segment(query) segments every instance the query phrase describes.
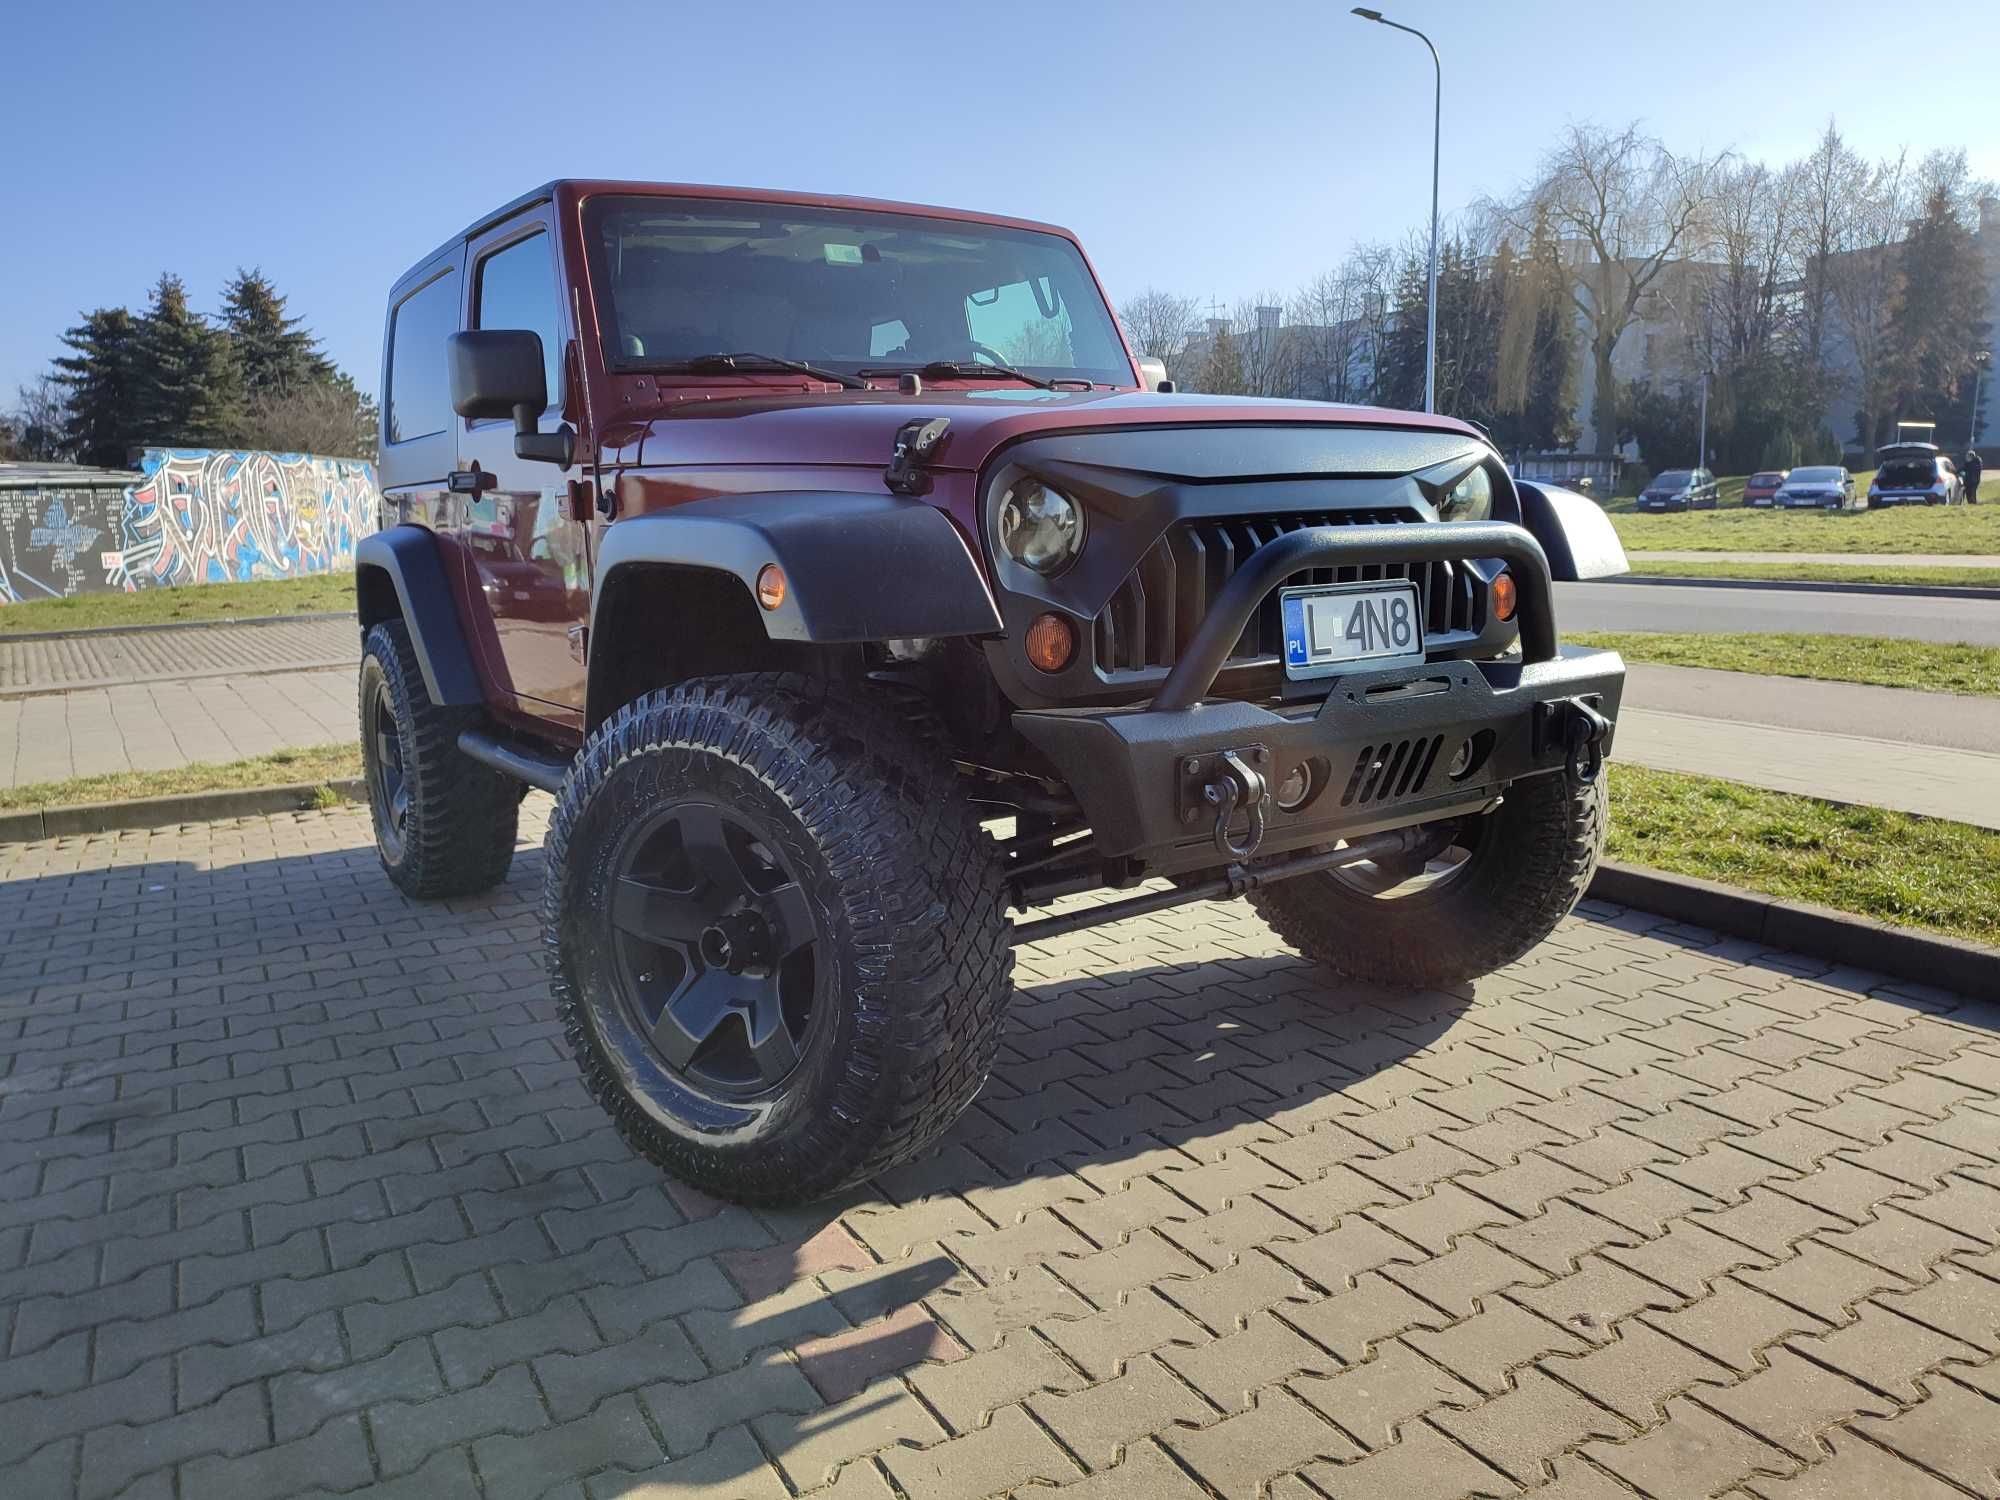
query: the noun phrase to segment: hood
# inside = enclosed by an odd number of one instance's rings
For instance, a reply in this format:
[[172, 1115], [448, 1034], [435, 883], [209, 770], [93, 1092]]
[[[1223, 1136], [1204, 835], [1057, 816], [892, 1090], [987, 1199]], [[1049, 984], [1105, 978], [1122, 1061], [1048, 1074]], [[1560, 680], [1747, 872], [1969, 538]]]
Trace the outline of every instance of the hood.
[[926, 467], [941, 471], [976, 471], [1003, 445], [1029, 435], [1136, 427], [1232, 425], [1323, 425], [1440, 431], [1485, 440], [1479, 430], [1455, 419], [1414, 412], [1315, 402], [1122, 391], [1053, 391], [1003, 388], [932, 391], [909, 398], [891, 391], [818, 394], [788, 391], [679, 402], [648, 415], [613, 423], [605, 431], [604, 462], [624, 466], [710, 466], [742, 463], [883, 466], [890, 460], [896, 433], [906, 422], [950, 418], [948, 435]]

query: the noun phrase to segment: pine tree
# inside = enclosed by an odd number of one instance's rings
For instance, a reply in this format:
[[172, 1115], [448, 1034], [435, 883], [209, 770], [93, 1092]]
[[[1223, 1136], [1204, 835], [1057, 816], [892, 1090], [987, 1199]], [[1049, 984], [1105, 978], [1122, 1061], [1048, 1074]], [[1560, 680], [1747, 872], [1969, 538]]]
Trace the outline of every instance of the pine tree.
[[1984, 346], [1991, 326], [1985, 320], [1985, 287], [1978, 246], [1960, 221], [1946, 187], [1934, 187], [1898, 252], [1901, 258], [1901, 294], [1890, 327], [1894, 366], [1901, 379], [1898, 399], [1904, 411], [1892, 414], [1941, 421], [1941, 433], [1968, 430], [1964, 407], [1969, 405], [1973, 353]]
[[286, 300], [259, 270], [239, 270], [224, 289], [222, 323], [233, 344], [245, 394], [250, 397], [282, 396], [303, 385], [332, 379], [336, 371], [320, 352], [316, 338], [304, 328], [304, 319], [287, 316]]
[[63, 333], [63, 342], [73, 353], [56, 359], [57, 377], [68, 390], [68, 411], [63, 444], [82, 463], [111, 468], [124, 467], [140, 433], [138, 364], [143, 330], [126, 308], [100, 308], [84, 315], [81, 323]]
[[1202, 390], [1214, 394], [1241, 394], [1245, 392], [1246, 380], [1243, 361], [1235, 339], [1227, 323], [1216, 320], [1202, 379]]
[[140, 319], [137, 358], [136, 440], [149, 444], [180, 447], [221, 447], [233, 442], [243, 403], [241, 378], [227, 333], [212, 327], [189, 307], [181, 278], [166, 272], [154, 288], [148, 312]]

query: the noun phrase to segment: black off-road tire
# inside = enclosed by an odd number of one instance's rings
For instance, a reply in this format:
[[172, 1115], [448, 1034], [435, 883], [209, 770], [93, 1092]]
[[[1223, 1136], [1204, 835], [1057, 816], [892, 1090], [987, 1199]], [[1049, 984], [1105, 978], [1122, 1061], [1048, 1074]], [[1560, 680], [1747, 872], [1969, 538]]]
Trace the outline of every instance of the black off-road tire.
[[1350, 978], [1395, 986], [1438, 988], [1461, 984], [1514, 962], [1545, 938], [1582, 898], [1603, 851], [1608, 819], [1606, 777], [1580, 784], [1559, 773], [1515, 782], [1499, 809], [1485, 816], [1464, 867], [1434, 887], [1388, 898], [1358, 890], [1330, 871], [1275, 883], [1250, 893], [1251, 906], [1288, 946]]
[[[1010, 993], [1012, 962], [999, 861], [940, 746], [896, 706], [796, 674], [750, 674], [700, 679], [648, 694], [621, 710], [592, 735], [563, 786], [549, 831], [543, 914], [546, 952], [559, 1014], [588, 1088], [635, 1149], [671, 1173], [718, 1197], [759, 1204], [806, 1202], [860, 1181], [907, 1157], [943, 1132], [973, 1100], [991, 1069]], [[647, 819], [676, 818], [675, 808], [711, 809], [750, 828], [758, 848], [802, 891], [810, 914], [813, 1010], [795, 1067], [776, 1084], [755, 1077], [733, 1094], [716, 1092], [690, 1063], [672, 1065], [650, 1039], [640, 983], [609, 913]]]
[[[365, 637], [358, 692], [364, 765], [381, 861], [390, 879], [412, 898], [437, 899], [474, 894], [501, 884], [509, 870], [517, 838], [519, 797], [515, 782], [466, 756], [456, 747], [459, 734], [480, 719], [480, 709], [442, 706], [430, 700], [405, 622], [395, 618], [372, 627]], [[392, 715], [393, 756], [385, 756], [378, 728], [381, 705]], [[404, 798], [399, 816], [393, 809], [386, 773], [392, 759]]]

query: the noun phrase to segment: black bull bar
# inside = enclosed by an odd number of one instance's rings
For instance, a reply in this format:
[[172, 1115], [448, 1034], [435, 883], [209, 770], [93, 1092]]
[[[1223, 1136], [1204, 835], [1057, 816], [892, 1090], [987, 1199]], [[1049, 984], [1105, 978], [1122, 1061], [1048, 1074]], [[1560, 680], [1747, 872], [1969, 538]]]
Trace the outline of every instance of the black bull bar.
[[[1625, 668], [1616, 653], [1558, 648], [1549, 564], [1540, 543], [1524, 528], [1501, 521], [1308, 528], [1273, 539], [1251, 554], [1226, 583], [1149, 706], [1141, 708], [1024, 710], [1014, 713], [1015, 727], [1056, 765], [1079, 802], [1104, 856], [1138, 856], [1163, 872], [1242, 860], [1482, 810], [1520, 776], [1564, 772], [1586, 780], [1598, 773], [1621, 696]], [[1270, 591], [1306, 569], [1466, 560], [1499, 559], [1515, 581], [1521, 654], [1492, 660], [1368, 666], [1328, 679], [1325, 700], [1268, 706], [1232, 700], [1205, 701], [1231, 650]]]

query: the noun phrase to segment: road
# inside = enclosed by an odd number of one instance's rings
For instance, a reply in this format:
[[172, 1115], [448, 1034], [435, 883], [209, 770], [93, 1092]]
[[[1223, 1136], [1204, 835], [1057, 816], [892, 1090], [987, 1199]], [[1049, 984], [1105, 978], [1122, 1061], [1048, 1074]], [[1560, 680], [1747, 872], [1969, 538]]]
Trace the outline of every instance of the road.
[[1625, 583], [1566, 583], [1556, 585], [1558, 621], [1564, 630], [1784, 633], [1863, 635], [2000, 646], [2000, 603], [1985, 600], [1875, 594], [1852, 591], [1771, 590]]

